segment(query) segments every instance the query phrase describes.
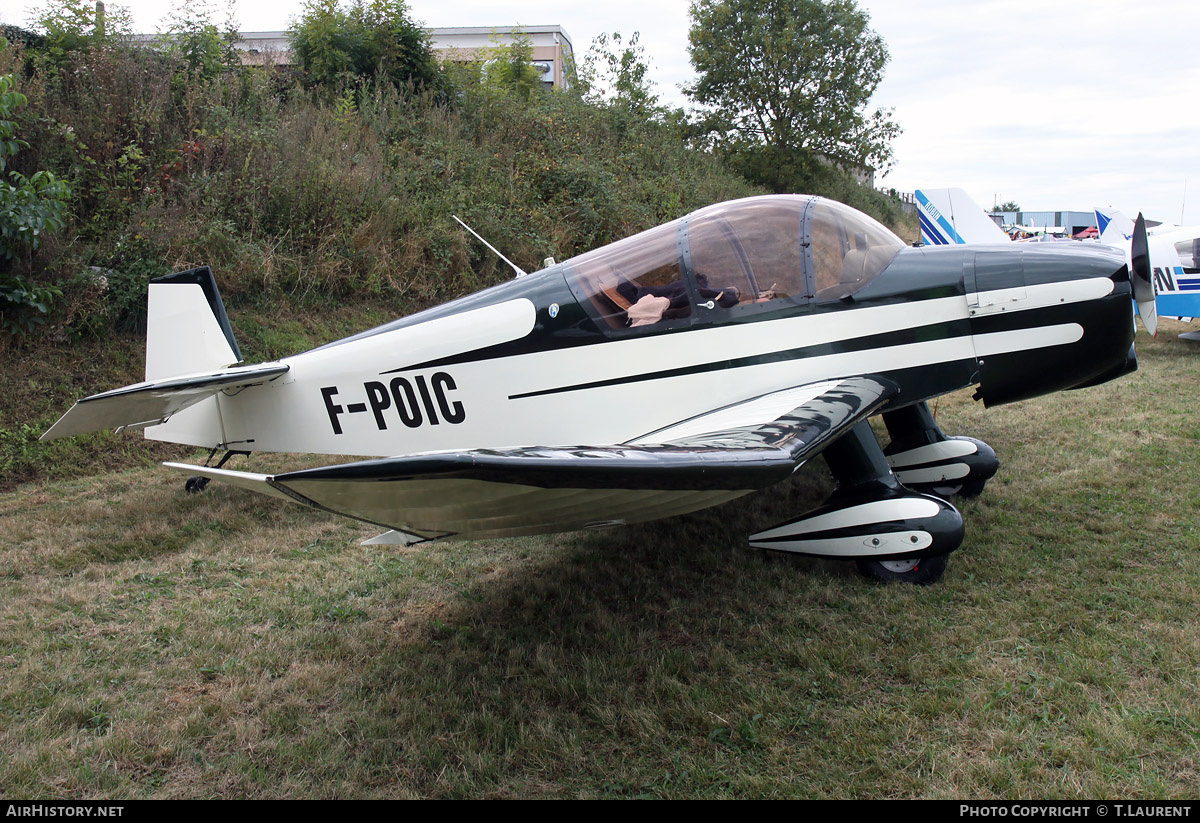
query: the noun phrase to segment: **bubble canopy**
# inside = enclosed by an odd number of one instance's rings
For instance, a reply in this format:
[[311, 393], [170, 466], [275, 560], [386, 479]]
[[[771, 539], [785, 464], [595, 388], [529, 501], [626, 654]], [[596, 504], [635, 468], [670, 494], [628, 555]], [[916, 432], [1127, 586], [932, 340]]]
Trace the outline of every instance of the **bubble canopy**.
[[562, 269], [575, 296], [603, 329], [614, 331], [685, 326], [697, 319], [723, 320], [810, 301], [825, 302], [853, 294], [879, 275], [905, 244], [895, 234], [869, 216], [835, 201], [804, 195], [777, 195], [742, 199], [709, 206], [671, 222], [565, 261]]

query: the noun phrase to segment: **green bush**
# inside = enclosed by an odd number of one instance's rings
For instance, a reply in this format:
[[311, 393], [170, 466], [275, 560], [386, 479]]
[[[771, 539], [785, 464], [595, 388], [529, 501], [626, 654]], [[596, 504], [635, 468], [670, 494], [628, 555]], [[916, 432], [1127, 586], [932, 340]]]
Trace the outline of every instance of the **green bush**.
[[37, 13], [37, 24], [44, 32], [38, 51], [39, 62], [44, 62], [55, 68], [67, 67], [78, 54], [112, 45], [132, 33], [132, 19], [128, 10], [114, 3], [100, 9], [93, 0], [50, 0]]
[[[30, 99], [21, 128], [30, 145], [19, 156], [26, 174], [40, 168], [69, 183], [71, 223], [40, 254], [40, 280], [63, 289], [56, 326], [91, 337], [141, 326], [146, 282], [158, 274], [202, 264], [213, 266], [230, 307], [327, 306], [365, 298], [399, 316], [508, 278], [511, 272], [451, 219], [457, 214], [522, 267], [533, 271], [545, 257], [566, 258], [718, 201], [760, 192], [711, 154], [687, 145], [678, 115], [657, 110], [641, 117], [630, 104], [554, 90], [521, 95], [479, 64], [455, 72], [456, 94], [448, 96], [438, 87], [326, 74], [331, 85], [313, 92], [288, 84], [293, 70], [232, 66], [216, 71], [180, 69], [189, 64], [179, 55], [105, 41], [50, 64], [32, 46], [0, 63], [0, 74], [35, 68], [22, 87]], [[308, 7], [340, 19], [371, 13], [404, 17], [402, 4], [357, 4], [348, 11], [328, 0]], [[618, 68], [639, 85], [636, 67], [617, 62]], [[212, 33], [194, 20], [186, 26], [203, 38]]]
[[344, 5], [338, 0], [311, 0], [290, 32], [292, 52], [302, 69], [309, 85], [335, 89], [360, 81], [379, 80], [403, 87], [408, 86], [420, 89], [438, 83], [440, 73], [424, 29], [409, 18], [407, 7], [402, 0], [354, 0]]
[[[28, 177], [16, 170], [8, 170], [8, 164], [28, 143], [18, 137], [18, 126], [12, 118], [17, 109], [27, 104], [27, 98], [13, 88], [13, 75], [0, 75], [0, 173], [7, 172], [7, 179], [0, 179], [0, 329], [16, 337], [27, 335], [44, 322], [52, 304], [63, 293], [54, 285], [36, 285], [19, 274], [8, 273], [13, 263], [31, 255], [41, 247], [43, 234], [60, 230], [65, 223], [66, 201], [70, 193], [68, 186], [48, 171], [38, 171]], [[0, 49], [7, 49], [7, 42], [0, 38]]]
[[[13, 88], [14, 80], [12, 75], [0, 75], [0, 173], [7, 172], [7, 179], [0, 179], [0, 256], [10, 261], [20, 259], [23, 254], [35, 252], [40, 245], [43, 232], [60, 230], [64, 223], [66, 206], [65, 201], [69, 194], [69, 188], [48, 171], [39, 171], [28, 177], [15, 170], [8, 170], [10, 159], [29, 146], [28, 142], [18, 137], [18, 124], [12, 119], [17, 109], [27, 104], [27, 97]], [[7, 49], [7, 43], [0, 38], [0, 49]]]
[[39, 326], [44, 324], [52, 306], [56, 299], [62, 297], [62, 290], [56, 286], [40, 286], [32, 284], [22, 277], [11, 275], [0, 275], [0, 329], [14, 337], [21, 337], [31, 333]]
[[178, 102], [187, 97], [189, 86], [210, 84], [224, 73], [239, 65], [240, 61], [234, 45], [238, 38], [236, 24], [231, 19], [223, 32], [213, 20], [213, 9], [209, 3], [198, 0], [182, 5], [170, 15], [166, 31], [159, 41], [158, 50], [171, 62], [172, 76], [172, 88]]

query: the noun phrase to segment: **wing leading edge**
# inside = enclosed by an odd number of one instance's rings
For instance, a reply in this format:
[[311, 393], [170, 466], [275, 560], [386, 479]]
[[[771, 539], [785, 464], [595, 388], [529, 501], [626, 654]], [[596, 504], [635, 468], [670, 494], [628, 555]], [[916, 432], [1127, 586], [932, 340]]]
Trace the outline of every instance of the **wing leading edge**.
[[177, 464], [165, 465], [234, 484], [396, 530], [378, 541], [408, 543], [441, 538], [472, 539], [568, 531], [587, 527], [633, 523], [682, 514], [722, 503], [782, 480], [861, 420], [876, 412], [900, 391], [894, 383], [879, 377], [863, 376], [803, 385], [729, 406], [618, 445], [591, 447], [532, 447], [437, 453], [364, 461], [269, 476]]

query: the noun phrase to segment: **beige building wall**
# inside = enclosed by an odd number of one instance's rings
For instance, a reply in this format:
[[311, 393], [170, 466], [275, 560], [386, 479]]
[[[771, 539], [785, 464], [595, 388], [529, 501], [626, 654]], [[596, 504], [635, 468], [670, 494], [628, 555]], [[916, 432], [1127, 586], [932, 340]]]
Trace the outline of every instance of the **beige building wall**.
[[[570, 38], [560, 25], [522, 27], [452, 27], [428, 29], [432, 47], [439, 60], [463, 62], [485, 59], [487, 52], [499, 45], [511, 45], [519, 35], [531, 42], [533, 63], [547, 86], [563, 89], [570, 87], [574, 63], [573, 47]], [[267, 31], [263, 32], [243, 32], [235, 46], [241, 53], [242, 65], [289, 65], [293, 62], [286, 31]]]
[[532, 60], [547, 86], [564, 89], [570, 87], [574, 63], [573, 47], [570, 38], [560, 25], [520, 27], [455, 27], [428, 29], [434, 50], [440, 60], [467, 62], [484, 59], [488, 51], [500, 45], [511, 45], [520, 35], [529, 40], [532, 47]]

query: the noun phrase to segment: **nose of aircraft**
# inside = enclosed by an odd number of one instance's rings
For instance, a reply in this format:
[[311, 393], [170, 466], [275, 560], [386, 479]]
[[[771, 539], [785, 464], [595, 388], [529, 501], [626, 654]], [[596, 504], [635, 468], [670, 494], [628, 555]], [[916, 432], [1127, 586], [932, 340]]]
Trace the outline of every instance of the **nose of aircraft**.
[[1130, 275], [1123, 253], [1106, 247], [1067, 242], [976, 252], [964, 276], [979, 365], [979, 396], [988, 406], [1030, 398], [1054, 391], [1096, 385], [1136, 369]]

